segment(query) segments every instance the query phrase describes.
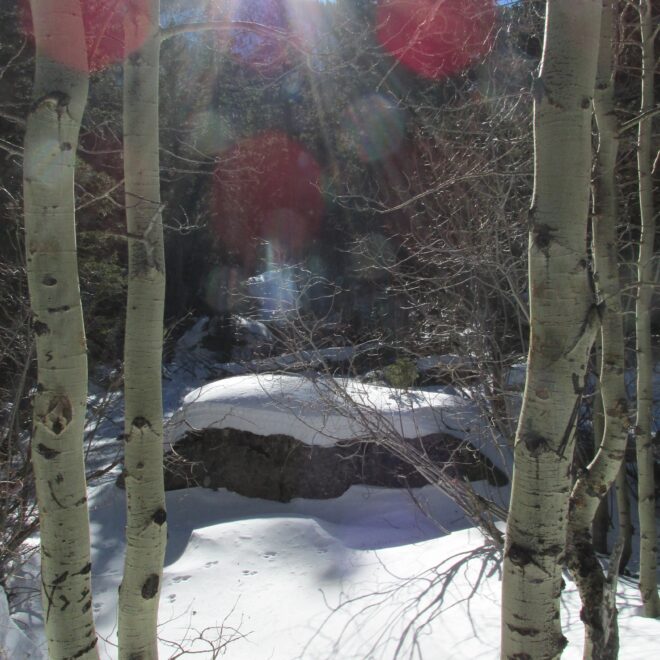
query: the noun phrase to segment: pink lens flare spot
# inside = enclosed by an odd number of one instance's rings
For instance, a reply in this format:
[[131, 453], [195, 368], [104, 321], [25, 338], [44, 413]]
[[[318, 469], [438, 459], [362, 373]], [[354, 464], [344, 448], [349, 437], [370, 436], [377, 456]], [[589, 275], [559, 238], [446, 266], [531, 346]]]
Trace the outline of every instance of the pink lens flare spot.
[[440, 79], [456, 75], [482, 59], [490, 50], [494, 39], [495, 0], [381, 0], [376, 13], [376, 36], [381, 46], [409, 70], [425, 78]]
[[[123, 61], [126, 56], [138, 50], [143, 44], [152, 28], [152, 22], [157, 24], [158, 18], [151, 15], [152, 3], [148, 0], [81, 0], [82, 17], [85, 34], [86, 58], [81, 56], [80, 51], [67, 36], [73, 18], [64, 12], [53, 12], [48, 18], [49, 22], [43, 31], [45, 37], [41, 39], [41, 46], [46, 54], [55, 61], [74, 70], [96, 72]], [[34, 39], [34, 27], [28, 0], [22, 0], [21, 13], [21, 20], [23, 31], [30, 39]]]
[[214, 226], [219, 238], [229, 250], [237, 254], [244, 265], [253, 266], [257, 244], [264, 241], [275, 244], [289, 257], [298, 256], [319, 231], [324, 209], [323, 197], [320, 189], [321, 169], [314, 157], [299, 143], [280, 132], [268, 131], [237, 142], [219, 156], [214, 178]]

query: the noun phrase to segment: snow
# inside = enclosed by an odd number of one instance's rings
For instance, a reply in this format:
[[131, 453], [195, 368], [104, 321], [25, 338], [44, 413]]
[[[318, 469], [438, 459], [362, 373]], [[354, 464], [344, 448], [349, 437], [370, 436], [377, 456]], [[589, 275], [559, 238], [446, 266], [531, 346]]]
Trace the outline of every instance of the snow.
[[278, 269], [269, 270], [250, 278], [246, 282], [246, 286], [249, 297], [258, 303], [263, 320], [264, 319], [274, 320], [281, 319], [298, 308], [300, 294], [298, 285], [302, 276], [298, 268], [292, 267]]
[[[453, 503], [430, 486], [415, 492], [420, 505], [435, 519], [428, 518], [406, 492], [354, 486], [337, 500], [295, 500], [287, 504], [246, 498], [229, 492], [198, 489], [172, 492], [167, 494], [169, 537], [160, 608], [159, 647], [162, 659], [176, 656], [179, 644], [189, 651], [203, 651], [197, 658], [214, 658], [207, 643], [197, 637], [203, 630], [205, 639], [215, 640], [221, 629], [227, 644], [225, 657], [235, 660], [262, 660], [392, 658], [401, 640], [400, 658], [498, 658], [500, 581], [499, 567], [492, 550], [485, 549], [483, 536], [469, 527]], [[100, 639], [101, 659], [116, 659], [116, 596], [122, 570], [124, 510], [123, 494], [110, 483], [93, 490], [90, 498], [93, 540], [94, 608]], [[637, 587], [625, 579], [619, 587], [622, 660], [653, 657], [652, 647], [660, 634], [660, 622], [641, 618]], [[579, 597], [569, 579], [561, 601], [564, 607], [564, 631], [570, 643], [563, 657], [569, 660], [581, 659], [582, 625], [579, 618]], [[35, 613], [23, 612], [15, 616], [39, 638], [42, 626], [35, 604]], [[439, 603], [433, 604], [443, 586], [442, 574], [454, 573]], [[11, 658], [31, 657], [10, 653]]]
[[210, 319], [206, 316], [201, 318], [178, 339], [175, 348], [172, 362], [165, 371], [165, 376], [170, 380], [183, 381], [187, 384], [199, 383], [200, 380], [205, 379], [215, 363], [215, 357], [212, 351], [204, 348], [202, 344], [208, 330]]
[[463, 357], [453, 354], [439, 355], [425, 356], [417, 359], [415, 363], [417, 368], [421, 372], [427, 372], [438, 369], [443, 369], [447, 371], [465, 371], [475, 373], [478, 367], [477, 359]]
[[252, 335], [266, 341], [273, 342], [274, 338], [272, 334], [265, 324], [257, 320], [245, 318], [240, 316], [235, 316], [238, 331], [245, 335]]
[[11, 658], [41, 658], [43, 654], [34, 643], [22, 630], [10, 616], [8, 603], [6, 594], [3, 588], [0, 586], [0, 658], [9, 660]]

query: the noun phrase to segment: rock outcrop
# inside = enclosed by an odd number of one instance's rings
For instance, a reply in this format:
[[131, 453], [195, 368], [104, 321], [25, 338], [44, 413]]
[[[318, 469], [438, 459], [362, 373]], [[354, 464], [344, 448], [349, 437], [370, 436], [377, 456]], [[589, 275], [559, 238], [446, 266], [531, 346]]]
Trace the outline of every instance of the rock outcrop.
[[[309, 445], [287, 435], [264, 436], [228, 428], [210, 429], [189, 433], [175, 444], [172, 452], [166, 455], [166, 488], [171, 490], [194, 486], [222, 488], [247, 496], [285, 502], [297, 497], [319, 499], [337, 498], [352, 485], [359, 484], [395, 488], [411, 488], [424, 486], [428, 483], [413, 466], [375, 442], [355, 441], [342, 441], [333, 446]], [[423, 451], [434, 464], [441, 465], [452, 476], [473, 481], [486, 480], [499, 487], [507, 483], [507, 477], [486, 458], [467, 443], [447, 434], [437, 433], [413, 440], [404, 441]]]

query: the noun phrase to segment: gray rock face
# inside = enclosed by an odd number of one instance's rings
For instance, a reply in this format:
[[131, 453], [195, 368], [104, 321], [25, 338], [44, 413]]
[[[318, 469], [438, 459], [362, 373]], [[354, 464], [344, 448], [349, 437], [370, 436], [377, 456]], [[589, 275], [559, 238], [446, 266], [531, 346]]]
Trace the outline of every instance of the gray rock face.
[[[297, 497], [316, 499], [327, 499], [340, 496], [352, 485], [358, 484], [396, 488], [420, 487], [429, 483], [411, 465], [375, 442], [347, 441], [330, 447], [312, 446], [286, 435], [263, 436], [233, 429], [208, 429], [195, 433], [190, 433], [174, 445], [174, 451], [166, 456], [166, 489], [171, 490], [194, 486], [222, 488], [247, 496], [285, 502]], [[420, 439], [405, 441], [416, 444], [437, 465], [444, 465], [450, 475], [464, 477], [473, 481], [487, 479], [493, 486], [506, 484], [506, 476], [474, 448], [447, 434], [434, 434]]]

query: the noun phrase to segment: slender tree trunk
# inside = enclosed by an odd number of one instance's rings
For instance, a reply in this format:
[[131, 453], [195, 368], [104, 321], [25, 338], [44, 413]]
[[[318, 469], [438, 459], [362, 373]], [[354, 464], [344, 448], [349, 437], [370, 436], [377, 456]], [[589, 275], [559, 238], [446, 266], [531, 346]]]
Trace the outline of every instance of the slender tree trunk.
[[[160, 190], [159, 139], [159, 57], [162, 40], [194, 30], [228, 30], [232, 26], [225, 21], [178, 26], [162, 31], [159, 26], [160, 0], [146, 0], [133, 6], [125, 21], [125, 43], [142, 44], [137, 50], [125, 53], [124, 74], [124, 156], [125, 191], [129, 253], [129, 269], [124, 368], [125, 392], [125, 478], [127, 501], [127, 550], [119, 601], [119, 658], [127, 660], [150, 660], [157, 657], [157, 614], [167, 533], [163, 472], [162, 346], [165, 287], [164, 247]], [[264, 31], [270, 35], [273, 29], [248, 23], [244, 27]]]
[[[599, 448], [593, 460], [576, 482], [570, 497], [567, 545], [567, 563], [579, 590], [582, 602], [581, 618], [585, 625], [584, 658], [616, 658], [618, 651], [616, 605], [609, 596], [617, 583], [610, 584], [596, 555], [591, 536], [591, 527], [600, 503], [614, 482], [624, 457], [629, 421], [624, 375], [624, 343], [622, 310], [618, 269], [618, 241], [617, 230], [618, 204], [615, 171], [618, 148], [618, 128], [614, 110], [613, 45], [614, 8], [612, 0], [603, 0], [599, 55], [594, 102], [594, 108], [599, 134], [599, 142], [596, 157], [593, 195], [594, 207], [592, 227], [593, 232], [594, 277], [601, 314], [601, 337], [602, 349], [600, 387], [604, 417], [604, 429]], [[617, 571], [611, 571], [612, 580], [616, 581]]]
[[608, 498], [606, 495], [601, 501], [594, 517], [592, 528], [593, 544], [595, 552], [605, 555], [608, 551], [608, 533], [610, 528], [611, 522], [608, 503]]
[[618, 474], [616, 480], [616, 493], [617, 511], [619, 534], [623, 540], [623, 544], [618, 568], [619, 574], [623, 573], [630, 559], [632, 552], [632, 544], [633, 528], [632, 524], [626, 465], [625, 460]]
[[[597, 553], [606, 554], [608, 550], [607, 538], [610, 521], [607, 498], [605, 496], [601, 501], [592, 524], [592, 534], [594, 549]], [[592, 422], [594, 442], [594, 455], [597, 451], [605, 431], [603, 401], [601, 392], [600, 381], [598, 381], [595, 389], [592, 410]], [[602, 364], [602, 340], [597, 338], [595, 351], [597, 359], [596, 360], [598, 372], [600, 373]]]
[[590, 287], [586, 250], [591, 164], [591, 106], [596, 70], [601, 12], [601, 0], [547, 0], [544, 50], [539, 77], [534, 83], [535, 184], [530, 221], [529, 251], [531, 332], [527, 379], [514, 450], [514, 472], [503, 569], [502, 625], [502, 658], [513, 659], [558, 658], [567, 642], [561, 631], [559, 604], [571, 480], [570, 469], [574, 445], [574, 428], [583, 388], [588, 355], [598, 328], [598, 310]]
[[87, 356], [77, 269], [74, 202], [74, 172], [80, 122], [87, 99], [88, 82], [86, 49], [80, 3], [76, 0], [31, 0], [31, 6], [36, 44], [36, 70], [32, 104], [27, 121], [24, 156], [24, 186], [27, 268], [38, 361], [38, 385], [34, 403], [34, 420], [31, 455], [35, 472], [41, 531], [41, 576], [45, 629], [50, 659], [97, 658], [96, 637], [92, 615], [90, 545], [83, 449], [87, 388]]
[[[647, 117], [639, 122], [637, 157], [641, 230], [638, 261], [638, 285], [636, 307], [637, 410], [635, 431], [636, 437], [638, 472], [638, 500], [640, 531], [640, 586], [645, 616], [660, 617], [660, 601], [656, 582], [657, 544], [656, 540], [654, 464], [651, 429], [652, 421], [652, 387], [653, 359], [651, 341], [650, 312], [653, 290], [653, 269], [655, 226], [653, 202], [652, 161], [652, 117]], [[642, 60], [642, 80], [641, 114], [648, 111], [654, 106], [654, 56], [652, 10], [650, 0], [640, 0], [640, 17]]]
[[149, 660], [157, 657], [157, 616], [166, 538], [166, 516], [163, 477], [163, 421], [161, 375], [165, 272], [159, 177], [158, 92], [160, 36], [159, 31], [159, 0], [148, 0], [132, 12], [125, 22], [126, 41], [136, 43], [130, 36], [130, 30], [147, 31], [146, 38], [138, 50], [126, 55], [124, 67], [124, 160], [127, 224], [129, 240], [129, 271], [125, 350], [125, 478], [127, 501], [127, 549], [119, 602], [119, 655], [120, 659]]

